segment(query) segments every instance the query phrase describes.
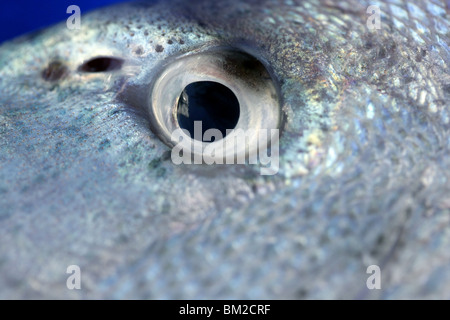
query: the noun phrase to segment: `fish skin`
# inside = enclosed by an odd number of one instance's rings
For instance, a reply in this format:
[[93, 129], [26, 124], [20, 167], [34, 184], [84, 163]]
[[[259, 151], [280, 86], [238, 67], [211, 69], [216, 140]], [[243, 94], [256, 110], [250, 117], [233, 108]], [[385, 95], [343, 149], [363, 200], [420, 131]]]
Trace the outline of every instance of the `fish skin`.
[[[380, 1], [382, 28], [372, 32], [366, 27], [368, 1], [348, 1], [337, 4], [331, 1], [201, 1], [122, 4], [82, 15], [82, 30], [67, 30], [65, 23], [0, 45], [0, 298], [57, 298], [80, 299], [115, 298], [267, 299], [342, 298], [450, 298], [450, 231], [449, 38], [448, 7], [446, 2]], [[247, 50], [270, 67], [280, 86], [286, 119], [280, 144], [280, 172], [272, 177], [260, 177], [256, 166], [174, 166], [170, 160], [170, 150], [150, 129], [145, 96], [155, 73], [177, 56], [217, 46], [230, 46]], [[76, 72], [84, 61], [104, 54], [125, 59], [122, 71], [91, 74]], [[75, 264], [82, 269], [82, 291], [66, 289], [66, 267]], [[382, 290], [368, 290], [366, 268], [373, 263], [382, 267]], [[51, 81], [43, 79], [43, 69], [56, 60], [65, 68]]]

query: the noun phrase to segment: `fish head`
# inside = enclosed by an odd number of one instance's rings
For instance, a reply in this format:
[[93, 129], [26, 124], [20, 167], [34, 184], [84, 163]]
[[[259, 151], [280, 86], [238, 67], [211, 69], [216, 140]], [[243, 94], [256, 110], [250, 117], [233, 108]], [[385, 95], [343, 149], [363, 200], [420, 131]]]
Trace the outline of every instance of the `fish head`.
[[[172, 1], [127, 3], [83, 14], [79, 31], [71, 29], [64, 23], [0, 46], [0, 125], [1, 260], [3, 296], [179, 298], [306, 298], [439, 296], [447, 291], [433, 277], [449, 279], [445, 234], [441, 229], [449, 210], [449, 90], [448, 9], [443, 1], [417, 4], [381, 2], [381, 28], [369, 28], [368, 1], [348, 1], [338, 5], [329, 1], [248, 1]], [[243, 154], [267, 148], [277, 157], [276, 171], [269, 175], [262, 174], [263, 164], [175, 164], [173, 132], [186, 120], [192, 125], [190, 102], [201, 101], [225, 106], [225, 112], [212, 112], [212, 121], [236, 122], [233, 128], [280, 130], [274, 145], [261, 145], [253, 133]], [[65, 288], [65, 267], [74, 264], [80, 265], [86, 282], [85, 290], [75, 293]], [[366, 286], [366, 267], [379, 264], [390, 292], [369, 291]], [[238, 115], [230, 119], [230, 105], [239, 107]], [[192, 95], [187, 86], [198, 83], [203, 83]]]

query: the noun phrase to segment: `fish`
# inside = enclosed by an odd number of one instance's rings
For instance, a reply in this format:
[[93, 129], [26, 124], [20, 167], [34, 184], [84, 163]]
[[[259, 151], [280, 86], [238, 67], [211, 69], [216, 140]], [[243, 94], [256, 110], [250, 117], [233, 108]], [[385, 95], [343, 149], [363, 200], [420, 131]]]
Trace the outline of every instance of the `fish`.
[[[173, 0], [124, 3], [81, 14], [80, 28], [69, 28], [66, 21], [3, 43], [0, 47], [0, 299], [448, 299], [450, 295], [450, 142], [449, 1], [426, 1], [382, 0], [375, 7], [367, 0], [244, 0], [189, 1]], [[176, 143], [170, 138], [171, 129], [202, 115], [190, 109], [194, 102], [238, 107], [245, 128], [279, 129], [279, 168], [275, 174], [261, 175], [261, 164], [175, 164], [172, 158]], [[240, 123], [229, 109], [211, 113], [212, 128]], [[203, 81], [203, 88], [182, 86]]]

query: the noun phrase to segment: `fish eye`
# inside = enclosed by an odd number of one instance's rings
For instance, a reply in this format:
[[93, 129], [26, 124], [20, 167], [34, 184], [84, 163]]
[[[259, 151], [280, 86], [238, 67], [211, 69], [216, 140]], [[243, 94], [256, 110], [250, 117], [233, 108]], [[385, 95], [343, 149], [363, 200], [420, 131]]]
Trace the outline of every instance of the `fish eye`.
[[[264, 146], [258, 145], [258, 132], [265, 130], [279, 129], [281, 121], [281, 110], [277, 82], [262, 62], [250, 55], [241, 51], [219, 49], [211, 51], [190, 54], [177, 58], [163, 66], [153, 82], [148, 102], [151, 125], [154, 132], [170, 147], [174, 147], [177, 143], [173, 138], [173, 132], [180, 128], [184, 135], [184, 141], [199, 141], [203, 143], [203, 147], [213, 144], [218, 148], [227, 148], [222, 140], [239, 139], [238, 133], [244, 131], [247, 145], [244, 152], [248, 154]], [[224, 149], [221, 154], [238, 153], [244, 151]], [[207, 134], [211, 129], [215, 129], [220, 135]]]
[[219, 83], [210, 81], [200, 81], [192, 83], [185, 87], [179, 98], [177, 109], [177, 120], [180, 128], [188, 131], [191, 137], [195, 138], [195, 121], [202, 121], [202, 133], [200, 141], [204, 141], [203, 138], [206, 131], [210, 129], [218, 129], [224, 138], [227, 134], [226, 129], [234, 129], [239, 120], [240, 112], [240, 104], [235, 94], [227, 87]]
[[111, 57], [99, 57], [88, 60], [79, 67], [79, 71], [89, 73], [107, 72], [111, 71], [115, 71], [121, 69], [124, 61], [122, 59]]

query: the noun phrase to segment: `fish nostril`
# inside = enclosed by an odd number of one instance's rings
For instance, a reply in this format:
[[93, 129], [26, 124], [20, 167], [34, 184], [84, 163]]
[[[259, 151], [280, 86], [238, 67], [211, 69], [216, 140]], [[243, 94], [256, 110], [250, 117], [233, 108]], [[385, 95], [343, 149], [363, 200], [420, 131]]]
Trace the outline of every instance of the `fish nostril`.
[[92, 73], [103, 72], [115, 71], [121, 69], [122, 66], [124, 61], [123, 60], [119, 58], [109, 57], [98, 57], [93, 59], [92, 59], [84, 63], [79, 67], [79, 71], [84, 72]]
[[53, 61], [49, 63], [49, 65], [42, 71], [41, 75], [44, 80], [52, 82], [59, 80], [64, 79], [68, 73], [68, 69], [62, 62], [58, 61]]
[[[227, 87], [219, 83], [210, 81], [201, 81], [188, 84], [179, 97], [177, 109], [177, 118], [180, 128], [187, 130], [193, 138], [199, 140], [195, 135], [194, 125], [196, 121], [201, 121], [202, 125], [201, 137], [205, 137], [204, 134], [208, 129], [217, 129], [222, 133], [222, 137], [226, 136], [228, 130], [234, 129], [239, 120], [240, 112], [240, 104], [235, 94]], [[214, 136], [211, 141], [214, 142]], [[200, 141], [207, 142], [202, 139]]]

